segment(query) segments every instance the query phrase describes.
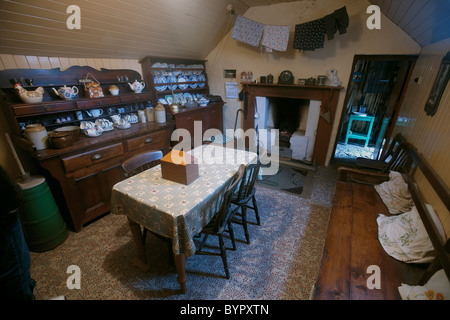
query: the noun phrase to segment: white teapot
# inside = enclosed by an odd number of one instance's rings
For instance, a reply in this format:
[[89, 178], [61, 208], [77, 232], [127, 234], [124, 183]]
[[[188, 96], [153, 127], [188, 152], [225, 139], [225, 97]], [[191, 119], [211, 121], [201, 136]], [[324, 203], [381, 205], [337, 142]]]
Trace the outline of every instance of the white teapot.
[[128, 83], [131, 89], [136, 93], [141, 93], [145, 86], [145, 84], [142, 80], [142, 82], [138, 82], [136, 79], [135, 82], [131, 84], [129, 83]]

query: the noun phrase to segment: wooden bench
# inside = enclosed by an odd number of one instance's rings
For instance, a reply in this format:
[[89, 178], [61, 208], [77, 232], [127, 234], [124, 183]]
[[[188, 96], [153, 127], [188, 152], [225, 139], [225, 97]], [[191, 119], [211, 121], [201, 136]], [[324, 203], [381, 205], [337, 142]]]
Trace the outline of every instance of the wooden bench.
[[[395, 170], [402, 173], [418, 211], [436, 252], [436, 260], [431, 264], [408, 264], [395, 259], [385, 252], [378, 239], [378, 226], [376, 220], [380, 213], [389, 216], [389, 211], [372, 185], [389, 180], [389, 173], [357, 168], [339, 168], [339, 177], [335, 190], [327, 237], [324, 249], [321, 270], [314, 289], [314, 299], [319, 300], [388, 300], [401, 299], [398, 288], [402, 283], [410, 285], [422, 285], [438, 270], [443, 268], [450, 280], [450, 239], [444, 243], [433, 224], [424, 204], [423, 197], [414, 180], [415, 175], [418, 168], [426, 178], [447, 209], [450, 210], [450, 194], [447, 187], [424, 160], [410, 144], [403, 142], [402, 147], [406, 155], [399, 163]], [[369, 266], [379, 266], [381, 289], [369, 289], [368, 280], [374, 273]]]

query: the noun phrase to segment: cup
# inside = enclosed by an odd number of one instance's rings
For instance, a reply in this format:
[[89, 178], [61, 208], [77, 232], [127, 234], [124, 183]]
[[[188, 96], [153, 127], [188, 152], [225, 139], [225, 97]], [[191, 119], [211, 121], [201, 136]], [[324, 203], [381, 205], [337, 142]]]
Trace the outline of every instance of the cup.
[[96, 125], [92, 122], [88, 121], [82, 121], [80, 124], [80, 129], [82, 130], [86, 130], [94, 127]]
[[125, 128], [130, 126], [129, 122], [124, 119], [120, 119], [117, 123], [118, 126], [121, 127]]
[[120, 121], [121, 118], [120, 115], [112, 115], [111, 117], [112, 121], [116, 124]]
[[93, 117], [98, 117], [103, 114], [103, 109], [94, 109], [90, 110], [90, 111]]
[[78, 120], [82, 120], [83, 118], [82, 111], [77, 111], [76, 114], [76, 116]]

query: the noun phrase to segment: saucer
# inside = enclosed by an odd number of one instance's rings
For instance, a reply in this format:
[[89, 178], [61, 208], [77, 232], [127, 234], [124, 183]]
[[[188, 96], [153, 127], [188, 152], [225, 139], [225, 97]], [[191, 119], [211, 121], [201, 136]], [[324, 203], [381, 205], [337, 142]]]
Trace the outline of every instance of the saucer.
[[131, 124], [129, 123], [125, 125], [117, 125], [117, 128], [120, 129], [127, 129], [131, 127]]
[[110, 127], [106, 127], [102, 128], [104, 132], [105, 131], [110, 131], [114, 130], [114, 127], [112, 126], [108, 126]]

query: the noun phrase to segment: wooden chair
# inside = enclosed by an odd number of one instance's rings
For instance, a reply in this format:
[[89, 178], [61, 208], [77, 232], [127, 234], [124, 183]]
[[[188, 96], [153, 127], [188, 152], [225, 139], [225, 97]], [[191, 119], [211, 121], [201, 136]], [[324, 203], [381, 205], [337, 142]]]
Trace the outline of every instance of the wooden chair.
[[377, 160], [360, 157], [356, 158], [356, 162], [355, 163], [358, 168], [371, 169], [383, 172], [388, 172], [391, 168], [395, 164], [399, 157], [405, 157], [404, 149], [400, 148], [401, 144], [407, 142], [405, 138], [399, 132], [394, 138], [390, 144], [388, 149], [384, 151], [381, 158]]
[[372, 168], [347, 168], [343, 167], [338, 169], [339, 177], [339, 181], [352, 182], [357, 182], [357, 183], [373, 185], [382, 183], [383, 182], [389, 180], [389, 173], [391, 170], [395, 171], [404, 170], [404, 168], [408, 168], [411, 165], [408, 162], [408, 157], [410, 150], [415, 150], [414, 146], [407, 142], [402, 142], [397, 148], [395, 152], [395, 156], [388, 162], [386, 167], [379, 170], [375, 170]]
[[[126, 177], [130, 177], [149, 169], [159, 164], [160, 160], [163, 156], [162, 151], [158, 150], [150, 150], [135, 155], [130, 158], [125, 160], [121, 165]], [[172, 252], [172, 244], [170, 239], [162, 236], [158, 234], [152, 232], [155, 236], [163, 240], [168, 243], [169, 252]], [[145, 244], [148, 229], [144, 228], [143, 235], [143, 243]], [[172, 259], [172, 255], [170, 255], [170, 259]]]
[[[247, 244], [251, 243], [248, 231], [247, 220], [247, 209], [252, 209], [255, 213], [257, 223], [255, 224], [260, 225], [260, 219], [256, 202], [255, 193], [255, 185], [258, 174], [261, 166], [261, 163], [258, 159], [257, 163], [249, 164], [246, 168], [243, 176], [242, 181], [237, 189], [234, 193], [231, 201], [236, 207], [233, 213], [233, 217], [231, 218], [231, 222], [243, 225], [245, 235]], [[252, 206], [249, 205], [250, 200], [252, 200]], [[240, 213], [237, 212], [241, 209]]]
[[[235, 248], [232, 226], [229, 220], [232, 214], [231, 205], [231, 198], [235, 190], [242, 179], [245, 168], [245, 165], [241, 165], [238, 171], [233, 178], [225, 185], [217, 196], [213, 199], [208, 207], [215, 213], [212, 219], [202, 230], [199, 234], [204, 234], [203, 240], [195, 254], [208, 255], [220, 255], [223, 263], [227, 279], [230, 278], [227, 262], [226, 251], [224, 246], [223, 235], [227, 226]], [[209, 235], [217, 236], [219, 240], [220, 253], [216, 252], [202, 250]]]
[[124, 171], [126, 176], [129, 177], [137, 174], [153, 167], [158, 164], [159, 164], [159, 160], [163, 157], [162, 151], [158, 150], [152, 150], [137, 154], [126, 160], [122, 162], [122, 167]]

